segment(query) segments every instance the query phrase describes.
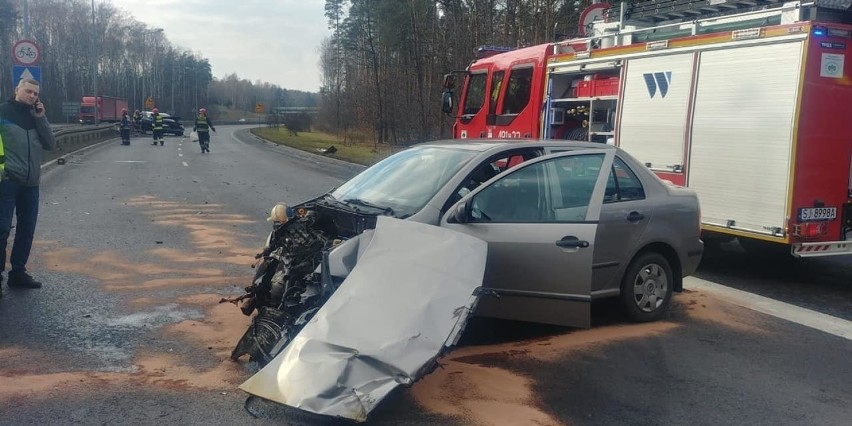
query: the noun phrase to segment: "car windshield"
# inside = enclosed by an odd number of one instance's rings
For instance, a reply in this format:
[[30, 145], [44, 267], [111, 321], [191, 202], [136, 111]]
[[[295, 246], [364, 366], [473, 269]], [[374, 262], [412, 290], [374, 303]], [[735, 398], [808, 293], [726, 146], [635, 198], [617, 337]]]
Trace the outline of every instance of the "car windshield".
[[331, 193], [334, 198], [345, 203], [358, 206], [372, 206], [378, 209], [390, 209], [385, 212], [399, 218], [404, 218], [419, 212], [426, 204], [448, 181], [466, 163], [476, 156], [477, 152], [458, 148], [429, 146], [412, 148], [393, 155], [372, 166], [347, 182]]

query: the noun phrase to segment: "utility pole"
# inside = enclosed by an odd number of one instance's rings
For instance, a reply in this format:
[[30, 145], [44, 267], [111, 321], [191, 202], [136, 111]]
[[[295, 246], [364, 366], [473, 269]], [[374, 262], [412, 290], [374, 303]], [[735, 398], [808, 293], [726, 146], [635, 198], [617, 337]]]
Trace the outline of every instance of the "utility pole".
[[29, 30], [29, 21], [28, 4], [28, 0], [23, 0], [23, 35], [24, 39], [29, 39], [30, 35]]
[[97, 91], [97, 75], [98, 71], [97, 66], [98, 61], [97, 58], [96, 42], [95, 17], [95, 7], [94, 0], [91, 1], [92, 13], [92, 51], [93, 69], [94, 113], [95, 114], [94, 121], [95, 125], [99, 124], [99, 105]]

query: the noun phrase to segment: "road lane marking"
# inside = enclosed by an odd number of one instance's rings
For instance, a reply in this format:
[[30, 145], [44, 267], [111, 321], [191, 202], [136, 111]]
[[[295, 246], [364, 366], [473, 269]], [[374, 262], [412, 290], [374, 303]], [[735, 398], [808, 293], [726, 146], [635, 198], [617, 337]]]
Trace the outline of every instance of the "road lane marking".
[[183, 154], [181, 153], [177, 154], [180, 156], [178, 157], [183, 157]]
[[699, 290], [721, 298], [730, 303], [792, 322], [837, 336], [852, 340], [852, 321], [847, 320], [765, 297], [721, 285], [694, 277], [685, 277], [683, 285], [685, 289]]
[[143, 163], [147, 161], [142, 160], [117, 160], [114, 162], [119, 163]]
[[183, 163], [182, 161], [183, 166], [188, 167], [188, 164], [184, 161]]

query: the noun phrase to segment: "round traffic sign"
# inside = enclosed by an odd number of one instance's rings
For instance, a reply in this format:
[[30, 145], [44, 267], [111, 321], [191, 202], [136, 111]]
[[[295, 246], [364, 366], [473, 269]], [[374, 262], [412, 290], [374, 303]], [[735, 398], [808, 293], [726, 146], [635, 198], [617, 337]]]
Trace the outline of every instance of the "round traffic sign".
[[14, 45], [12, 49], [12, 57], [15, 62], [21, 65], [33, 65], [38, 63], [40, 59], [40, 51], [38, 46], [33, 40], [19, 40]]
[[596, 3], [589, 6], [582, 12], [578, 22], [579, 28], [579, 34], [584, 37], [587, 37], [592, 35], [590, 31], [592, 23], [598, 20], [603, 21], [604, 19], [604, 12], [612, 6], [607, 3]]

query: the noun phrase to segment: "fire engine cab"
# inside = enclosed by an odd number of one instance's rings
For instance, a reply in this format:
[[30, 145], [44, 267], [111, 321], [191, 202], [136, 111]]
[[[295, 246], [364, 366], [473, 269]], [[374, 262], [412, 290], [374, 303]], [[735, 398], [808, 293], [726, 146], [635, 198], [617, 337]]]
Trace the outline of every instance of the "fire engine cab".
[[[572, 139], [614, 144], [625, 149], [663, 179], [695, 190], [699, 195], [705, 239], [763, 240], [790, 246], [792, 254], [799, 257], [852, 254], [852, 64], [845, 57], [852, 52], [852, 0], [793, 2], [717, 0], [688, 1], [651, 0], [613, 6], [596, 4], [601, 20], [581, 23], [585, 37], [503, 52], [488, 49], [468, 67], [453, 131], [454, 138]], [[453, 76], [445, 78], [445, 91], [451, 94]], [[445, 101], [444, 112], [452, 111]]]

